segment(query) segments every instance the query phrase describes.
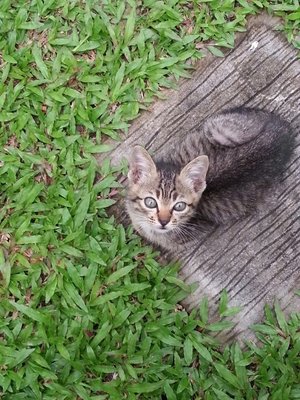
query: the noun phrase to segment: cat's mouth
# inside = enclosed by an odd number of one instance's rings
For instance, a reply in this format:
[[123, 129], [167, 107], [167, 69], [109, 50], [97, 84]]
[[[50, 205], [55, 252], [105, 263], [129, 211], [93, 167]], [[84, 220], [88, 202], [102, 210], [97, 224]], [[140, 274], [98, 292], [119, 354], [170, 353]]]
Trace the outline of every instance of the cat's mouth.
[[171, 231], [172, 229], [172, 227], [170, 226], [160, 226], [162, 225], [155, 227], [155, 231], [160, 233], [163, 234]]

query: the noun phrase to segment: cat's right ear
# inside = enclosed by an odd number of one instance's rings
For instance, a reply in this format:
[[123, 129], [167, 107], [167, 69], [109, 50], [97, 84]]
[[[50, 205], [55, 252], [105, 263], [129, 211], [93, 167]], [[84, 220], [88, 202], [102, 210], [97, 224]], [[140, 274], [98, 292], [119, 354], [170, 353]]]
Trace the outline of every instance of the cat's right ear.
[[128, 179], [131, 184], [143, 184], [151, 180], [157, 176], [157, 170], [154, 162], [149, 154], [142, 146], [136, 145], [132, 149], [128, 159], [129, 164]]

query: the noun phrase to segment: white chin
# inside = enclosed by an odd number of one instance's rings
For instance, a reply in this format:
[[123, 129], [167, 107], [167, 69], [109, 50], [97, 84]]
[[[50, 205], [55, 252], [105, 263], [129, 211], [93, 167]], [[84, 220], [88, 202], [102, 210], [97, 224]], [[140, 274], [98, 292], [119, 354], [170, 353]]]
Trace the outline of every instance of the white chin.
[[152, 241], [156, 242], [158, 238], [169, 234], [174, 228], [170, 226], [165, 226], [167, 227], [163, 228], [159, 225], [150, 226], [147, 224], [141, 224], [140, 227], [144, 233], [145, 236], [149, 238], [151, 238]]
[[155, 227], [155, 232], [158, 232], [160, 234], [164, 234], [169, 232], [173, 229], [170, 227], [164, 227], [166, 228], [159, 227]]

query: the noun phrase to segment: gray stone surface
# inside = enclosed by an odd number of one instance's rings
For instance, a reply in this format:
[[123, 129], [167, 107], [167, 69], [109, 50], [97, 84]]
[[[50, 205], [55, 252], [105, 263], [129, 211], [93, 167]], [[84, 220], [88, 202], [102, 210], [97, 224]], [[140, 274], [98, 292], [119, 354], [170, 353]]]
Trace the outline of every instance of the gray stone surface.
[[[266, 303], [272, 304], [276, 296], [285, 312], [300, 311], [300, 298], [295, 294], [295, 290], [300, 287], [300, 158], [300, 133], [299, 133], [294, 156], [276, 191], [260, 208], [256, 214], [229, 225], [220, 227], [206, 236], [180, 248], [175, 247], [172, 256], [182, 261], [181, 275], [187, 283], [198, 282], [198, 290], [183, 303], [187, 308], [196, 307], [203, 296], [208, 296], [212, 309], [212, 319], [220, 292], [225, 288], [228, 292], [231, 306], [243, 306], [242, 310], [234, 319], [235, 325], [233, 329], [222, 334], [221, 340], [227, 341], [235, 336], [240, 339], [251, 338], [250, 325], [263, 319], [263, 308]], [[167, 100], [158, 102], [134, 122], [127, 137], [110, 155], [114, 164], [118, 163], [132, 144], [141, 144], [153, 154], [166, 154], [179, 145], [183, 137], [203, 119], [219, 111], [233, 106], [244, 105], [256, 107], [276, 112], [289, 121], [296, 130], [300, 132], [300, 62], [295, 49], [286, 41], [281, 33], [272, 28], [278, 21], [259, 18], [254, 18], [249, 24], [247, 32], [238, 35], [235, 48], [223, 58], [208, 56], [200, 61], [191, 79], [181, 82], [179, 91], [166, 91]]]

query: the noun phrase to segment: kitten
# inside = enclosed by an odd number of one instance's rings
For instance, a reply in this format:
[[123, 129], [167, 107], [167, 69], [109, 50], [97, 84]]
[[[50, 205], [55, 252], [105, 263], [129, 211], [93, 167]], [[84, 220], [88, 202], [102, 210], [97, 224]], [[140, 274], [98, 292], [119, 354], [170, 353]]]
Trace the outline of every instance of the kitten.
[[129, 163], [127, 198], [127, 211], [135, 229], [149, 241], [164, 248], [172, 248], [179, 242], [183, 242], [195, 236], [195, 225], [200, 230], [208, 226], [216, 225], [245, 216], [253, 210], [267, 188], [280, 183], [279, 177], [292, 153], [294, 138], [290, 125], [274, 114], [260, 110], [240, 107], [223, 112], [209, 118], [194, 131], [190, 133], [174, 152], [164, 160], [154, 161], [146, 150], [140, 146], [134, 146], [128, 159]]

